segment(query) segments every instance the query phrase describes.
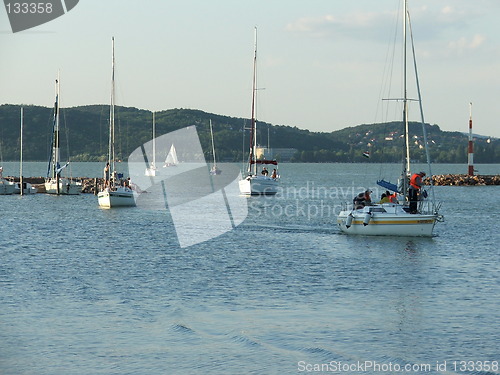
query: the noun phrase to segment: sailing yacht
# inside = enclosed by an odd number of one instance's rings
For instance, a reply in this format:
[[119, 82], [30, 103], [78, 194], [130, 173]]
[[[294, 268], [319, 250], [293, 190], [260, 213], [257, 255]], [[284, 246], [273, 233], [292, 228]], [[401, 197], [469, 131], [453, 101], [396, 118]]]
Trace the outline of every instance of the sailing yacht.
[[[400, 183], [394, 184], [384, 180], [377, 181], [377, 184], [398, 194], [400, 203], [367, 204], [363, 207], [355, 206], [351, 208], [345, 203], [337, 219], [337, 223], [340, 230], [347, 234], [370, 235], [408, 236], [432, 236], [434, 227], [437, 222], [442, 220], [442, 216], [438, 213], [439, 207], [433, 201], [423, 200], [418, 201], [418, 209], [415, 213], [410, 210], [409, 197], [409, 182], [411, 174], [410, 169], [410, 159], [408, 113], [408, 104], [407, 89], [407, 71], [406, 67], [407, 61], [407, 26], [411, 27], [407, 6], [407, 0], [403, 0], [403, 61], [403, 87], [404, 97], [396, 100], [402, 101], [403, 107], [403, 118], [405, 141], [405, 149], [403, 167]], [[427, 148], [427, 141], [415, 60], [414, 62], [416, 85], [420, 107], [421, 120], [424, 131], [424, 143]], [[431, 176], [429, 155], [427, 151], [429, 174]]]
[[211, 137], [212, 149], [213, 160], [213, 164], [210, 170], [210, 174], [213, 175], [219, 175], [223, 172], [217, 167], [215, 150], [214, 141], [213, 130], [211, 118], [209, 121]]
[[14, 193], [15, 189], [15, 185], [11, 182], [3, 178], [3, 168], [4, 167], [0, 166], [0, 195], [9, 195]]
[[67, 178], [62, 178], [61, 175], [62, 170], [66, 168], [69, 164], [69, 162], [62, 166], [60, 164], [60, 141], [59, 120], [60, 108], [59, 104], [60, 94], [60, 81], [58, 76], [55, 85], [55, 96], [53, 128], [52, 150], [47, 171], [47, 177], [45, 181], [45, 189], [47, 194], [66, 195], [77, 195], [81, 193], [82, 187], [81, 182], [74, 182]]
[[115, 167], [115, 147], [114, 143], [115, 139], [115, 105], [114, 101], [115, 87], [114, 73], [115, 69], [114, 44], [114, 38], [112, 38], [112, 73], [111, 96], [110, 111], [109, 134], [108, 161], [106, 173], [106, 178], [105, 185], [102, 190], [98, 193], [98, 202], [100, 207], [109, 208], [124, 206], [136, 206], [134, 192], [127, 186], [122, 185], [117, 181], [118, 175]]
[[19, 172], [20, 177], [18, 182], [14, 182], [14, 194], [26, 195], [29, 194], [35, 194], [38, 192], [38, 188], [34, 187], [29, 183], [24, 181], [23, 176], [23, 131], [24, 127], [23, 106], [20, 109], [20, 174]]
[[177, 165], [179, 162], [176, 151], [175, 146], [172, 144], [168, 154], [166, 158], [163, 166], [164, 168], [169, 167], [177, 166]]
[[156, 146], [155, 125], [155, 112], [153, 112], [152, 135], [152, 161], [150, 165], [146, 168], [145, 172], [145, 176], [153, 177], [157, 175], [159, 171], [156, 167]]
[[239, 185], [240, 193], [244, 195], [274, 195], [277, 193], [279, 184], [279, 179], [278, 175], [270, 176], [266, 172], [266, 168], [261, 171], [265, 173], [258, 174], [258, 165], [273, 165], [277, 167], [277, 161], [273, 160], [257, 160], [256, 153], [257, 144], [256, 137], [256, 127], [257, 123], [256, 118], [256, 103], [257, 81], [256, 73], [257, 65], [257, 28], [255, 28], [254, 58], [253, 59], [253, 77], [252, 98], [251, 117], [250, 140], [250, 146], [247, 171], [247, 176], [239, 181]]

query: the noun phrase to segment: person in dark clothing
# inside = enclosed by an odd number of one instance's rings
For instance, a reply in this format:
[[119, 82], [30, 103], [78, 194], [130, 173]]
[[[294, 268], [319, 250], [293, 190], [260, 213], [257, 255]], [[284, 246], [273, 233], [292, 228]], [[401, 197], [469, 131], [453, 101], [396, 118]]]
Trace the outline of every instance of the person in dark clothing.
[[422, 178], [426, 175], [425, 172], [420, 172], [412, 175], [410, 179], [410, 185], [408, 193], [408, 197], [410, 204], [409, 209], [410, 207], [410, 213], [417, 213], [418, 211], [417, 209], [421, 186], [422, 186]]

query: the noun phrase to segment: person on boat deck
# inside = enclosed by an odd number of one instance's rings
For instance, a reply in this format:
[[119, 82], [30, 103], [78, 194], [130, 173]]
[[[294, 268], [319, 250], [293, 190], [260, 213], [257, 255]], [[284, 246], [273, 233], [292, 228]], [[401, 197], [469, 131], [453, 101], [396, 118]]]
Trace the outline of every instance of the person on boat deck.
[[107, 187], [109, 186], [110, 174], [110, 165], [108, 161], [104, 169], [104, 179], [105, 187]]
[[371, 191], [369, 190], [364, 191], [366, 192], [362, 192], [357, 195], [353, 200], [354, 209], [360, 209], [368, 205], [368, 206], [372, 204], [370, 195]]
[[389, 193], [391, 192], [387, 192], [385, 193], [390, 195], [388, 195], [390, 203], [394, 203], [397, 204], [398, 202], [397, 196], [397, 192], [395, 192], [392, 194]]
[[277, 170], [275, 169], [274, 168], [271, 176], [271, 178], [276, 179], [277, 177]]
[[265, 176], [269, 175], [268, 174], [267, 168], [265, 166], [262, 170], [261, 174]]
[[390, 194], [387, 190], [386, 192], [382, 194], [381, 199], [379, 202], [379, 204], [390, 203]]
[[422, 184], [422, 178], [427, 174], [424, 172], [420, 172], [412, 175], [410, 179], [409, 195], [410, 209], [410, 213], [417, 213], [417, 208], [420, 192], [420, 191]]

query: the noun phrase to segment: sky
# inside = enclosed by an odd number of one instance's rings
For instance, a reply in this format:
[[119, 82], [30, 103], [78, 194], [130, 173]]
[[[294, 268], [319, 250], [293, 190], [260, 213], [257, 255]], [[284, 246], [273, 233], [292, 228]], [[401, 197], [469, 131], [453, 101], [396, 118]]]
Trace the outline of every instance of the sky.
[[[318, 131], [328, 132], [351, 126], [400, 119], [399, 109], [389, 108], [397, 104], [381, 100], [387, 96], [400, 97], [401, 72], [393, 78], [388, 93], [388, 72], [397, 72], [401, 64], [401, 53], [393, 49], [394, 40], [400, 40], [401, 0], [146, 0], [81, 0], [73, 9], [57, 19], [25, 31], [12, 33], [5, 7], [0, 8], [0, 104], [32, 104], [50, 107], [54, 101], [54, 83], [59, 71], [61, 86], [61, 105], [65, 107], [110, 103], [111, 37], [115, 38], [117, 105], [157, 111], [175, 108], [190, 108], [227, 116], [249, 118], [251, 113], [252, 72], [255, 26], [258, 31], [258, 91], [257, 116], [260, 121]], [[500, 138], [500, 26], [497, 21], [500, 13], [500, 0], [409, 0], [425, 122], [439, 125], [443, 130], [468, 132], [470, 101], [475, 133]], [[412, 102], [411, 113], [418, 120], [416, 103]], [[409, 88], [409, 95], [416, 98], [416, 93]]]

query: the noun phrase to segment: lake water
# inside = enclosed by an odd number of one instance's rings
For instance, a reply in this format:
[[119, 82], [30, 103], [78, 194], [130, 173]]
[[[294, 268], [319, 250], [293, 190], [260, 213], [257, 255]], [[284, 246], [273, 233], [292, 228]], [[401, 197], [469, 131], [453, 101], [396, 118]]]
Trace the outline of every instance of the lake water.
[[[0, 250], [0, 371], [1, 375], [152, 374], [209, 374], [392, 373], [403, 372], [434, 374], [499, 374], [500, 323], [499, 211], [494, 203], [500, 193], [500, 186], [434, 187], [435, 198], [441, 202], [445, 221], [436, 225], [434, 238], [357, 237], [340, 234], [335, 222], [340, 205], [367, 186], [379, 194], [374, 182], [382, 177], [394, 180], [400, 165], [360, 164], [284, 164], [280, 166], [282, 191], [276, 197], [236, 197], [248, 203], [248, 215], [241, 225], [213, 239], [181, 249], [169, 212], [132, 208], [101, 210], [94, 195], [60, 197], [37, 194], [33, 196], [0, 196], [2, 211]], [[101, 177], [103, 163], [73, 163], [73, 176]], [[24, 176], [44, 176], [46, 163], [25, 163]], [[433, 173], [465, 173], [465, 165], [434, 165]], [[481, 174], [500, 174], [500, 165], [476, 165]], [[17, 163], [4, 163], [4, 175], [18, 175]]]

